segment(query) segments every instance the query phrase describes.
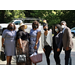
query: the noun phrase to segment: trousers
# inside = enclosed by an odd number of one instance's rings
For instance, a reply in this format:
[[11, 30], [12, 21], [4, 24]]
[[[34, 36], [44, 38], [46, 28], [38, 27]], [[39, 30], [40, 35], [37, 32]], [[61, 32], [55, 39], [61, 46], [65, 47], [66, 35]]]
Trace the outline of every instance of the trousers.
[[47, 45], [43, 48], [45, 49], [45, 53], [46, 57], [47, 65], [50, 65], [50, 61], [49, 57], [51, 52], [51, 47], [48, 45]]
[[67, 51], [65, 49], [65, 65], [72, 65], [71, 53], [71, 49]]
[[62, 50], [62, 47], [59, 52], [57, 52], [57, 48], [55, 49], [54, 50], [54, 57], [56, 64], [57, 65], [61, 65], [60, 60], [60, 54]]

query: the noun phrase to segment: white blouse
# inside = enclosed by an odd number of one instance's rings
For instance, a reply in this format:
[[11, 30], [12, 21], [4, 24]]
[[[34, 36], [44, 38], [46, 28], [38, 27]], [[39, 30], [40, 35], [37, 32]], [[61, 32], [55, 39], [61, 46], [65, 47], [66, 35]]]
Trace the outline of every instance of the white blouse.
[[[48, 31], [48, 33], [47, 35], [46, 42], [50, 45], [48, 46], [52, 46], [52, 30]], [[41, 40], [42, 48], [44, 48], [44, 32], [41, 32]]]

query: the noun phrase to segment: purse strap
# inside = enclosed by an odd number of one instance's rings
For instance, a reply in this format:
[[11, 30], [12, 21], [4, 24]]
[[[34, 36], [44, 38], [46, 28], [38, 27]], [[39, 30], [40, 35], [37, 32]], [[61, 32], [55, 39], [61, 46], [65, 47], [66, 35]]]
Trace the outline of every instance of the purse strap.
[[5, 52], [5, 48], [3, 47], [1, 47], [1, 51], [4, 52]]

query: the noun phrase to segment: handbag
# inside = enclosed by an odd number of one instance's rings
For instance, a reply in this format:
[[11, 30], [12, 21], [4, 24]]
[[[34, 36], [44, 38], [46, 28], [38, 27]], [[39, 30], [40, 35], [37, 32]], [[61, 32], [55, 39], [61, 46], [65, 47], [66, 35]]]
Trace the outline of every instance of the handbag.
[[[22, 52], [20, 55], [20, 50], [18, 55], [16, 55], [16, 59], [17, 63], [25, 63], [26, 61], [26, 55]], [[22, 49], [21, 48], [21, 50], [22, 50]]]
[[25, 63], [26, 61], [26, 55], [24, 54], [19, 54], [21, 55], [16, 55], [16, 61], [19, 63]]
[[4, 53], [4, 48], [2, 46], [1, 56], [1, 60], [4, 61], [6, 60], [5, 51]]
[[41, 62], [42, 62], [42, 54], [35, 54], [37, 55], [30, 56], [31, 61], [35, 64]]

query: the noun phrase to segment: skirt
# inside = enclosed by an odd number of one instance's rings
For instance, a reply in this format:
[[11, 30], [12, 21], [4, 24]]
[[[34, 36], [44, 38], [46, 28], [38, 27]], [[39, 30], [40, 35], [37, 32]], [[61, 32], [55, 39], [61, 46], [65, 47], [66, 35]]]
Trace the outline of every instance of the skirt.
[[26, 40], [22, 40], [22, 48], [21, 50], [18, 42], [17, 43], [17, 55], [21, 54], [25, 54], [26, 56], [26, 62], [25, 63], [21, 63], [15, 62], [19, 65], [31, 65], [31, 63], [29, 55], [29, 42]]

